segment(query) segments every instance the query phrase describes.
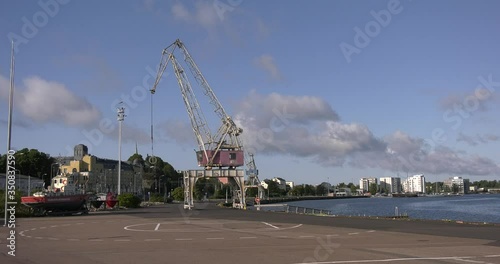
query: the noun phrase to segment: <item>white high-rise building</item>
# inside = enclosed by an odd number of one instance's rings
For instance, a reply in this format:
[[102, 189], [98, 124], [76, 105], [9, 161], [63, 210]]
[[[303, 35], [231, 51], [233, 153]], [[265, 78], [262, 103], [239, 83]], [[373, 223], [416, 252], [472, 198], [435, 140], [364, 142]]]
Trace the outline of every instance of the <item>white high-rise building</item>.
[[380, 180], [380, 190], [381, 192], [390, 193], [400, 193], [402, 192], [401, 185], [401, 179], [398, 177], [381, 177]]
[[410, 177], [403, 181], [402, 185], [403, 187], [404, 192], [409, 193], [425, 193], [425, 176], [422, 174], [418, 174], [420, 175], [415, 175]]
[[368, 192], [371, 184], [377, 184], [377, 178], [361, 178], [359, 182], [360, 189], [366, 192]]

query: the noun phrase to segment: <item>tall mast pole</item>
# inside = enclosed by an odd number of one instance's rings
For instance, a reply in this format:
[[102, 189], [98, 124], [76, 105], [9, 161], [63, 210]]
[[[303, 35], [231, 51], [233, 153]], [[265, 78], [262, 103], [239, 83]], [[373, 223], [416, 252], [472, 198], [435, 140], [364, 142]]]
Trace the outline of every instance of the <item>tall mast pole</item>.
[[121, 193], [121, 145], [122, 127], [122, 123], [124, 119], [125, 116], [124, 111], [125, 110], [124, 107], [120, 106], [117, 111], [118, 111], [118, 115], [117, 119], [119, 122], [119, 126], [118, 153], [118, 195], [122, 194]]
[[[14, 44], [12, 40], [11, 45], [11, 54], [10, 77], [10, 85], [9, 100], [8, 121], [7, 144], [7, 156], [10, 152], [11, 148], [11, 141], [12, 119], [13, 100], [14, 86], [14, 68], [15, 64], [14, 51]], [[5, 212], [4, 219], [4, 226], [8, 225], [7, 224], [7, 215], [8, 193], [8, 182], [9, 166], [6, 166], [5, 183], [5, 201], [4, 214]]]

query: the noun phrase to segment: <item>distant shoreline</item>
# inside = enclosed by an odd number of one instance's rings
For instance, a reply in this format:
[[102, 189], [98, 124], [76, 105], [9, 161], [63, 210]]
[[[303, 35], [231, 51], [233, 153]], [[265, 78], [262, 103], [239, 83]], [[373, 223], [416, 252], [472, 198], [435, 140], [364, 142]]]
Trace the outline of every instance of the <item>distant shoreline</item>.
[[262, 199], [260, 200], [260, 204], [271, 204], [289, 202], [301, 201], [310, 200], [322, 200], [339, 199], [343, 199], [364, 198], [371, 198], [368, 196], [305, 196], [301, 197], [288, 197], [267, 199]]

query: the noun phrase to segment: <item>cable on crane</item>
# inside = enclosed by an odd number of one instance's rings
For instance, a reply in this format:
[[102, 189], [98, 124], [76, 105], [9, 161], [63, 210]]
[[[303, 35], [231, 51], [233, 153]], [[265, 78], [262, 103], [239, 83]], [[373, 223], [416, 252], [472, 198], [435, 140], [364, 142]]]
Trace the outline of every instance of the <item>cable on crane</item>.
[[150, 102], [150, 119], [151, 125], [150, 129], [151, 145], [151, 155], [149, 159], [149, 162], [150, 166], [156, 164], [157, 159], [156, 158], [154, 155], [154, 130], [153, 111], [153, 93], [151, 93]]

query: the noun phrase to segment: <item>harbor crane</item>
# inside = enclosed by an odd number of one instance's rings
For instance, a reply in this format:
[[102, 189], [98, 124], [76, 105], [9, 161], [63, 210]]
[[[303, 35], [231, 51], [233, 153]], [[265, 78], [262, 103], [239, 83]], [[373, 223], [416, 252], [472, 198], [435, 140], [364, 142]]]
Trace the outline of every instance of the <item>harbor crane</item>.
[[[185, 190], [185, 207], [191, 208], [193, 206], [192, 197], [192, 190], [197, 178], [204, 177], [228, 177], [236, 182], [239, 188], [236, 192], [239, 202], [239, 207], [245, 207], [245, 190], [244, 173], [240, 174], [238, 168], [245, 165], [245, 161], [251, 158], [246, 164], [250, 169], [246, 172], [251, 180], [249, 187], [260, 185], [257, 174], [257, 170], [253, 159], [253, 155], [249, 156], [244, 154], [244, 150], [239, 136], [243, 133], [242, 129], [238, 127], [230, 115], [228, 115], [223, 106], [218, 99], [184, 44], [178, 39], [173, 43], [166, 47], [163, 51], [154, 85], [150, 91], [154, 95], [157, 88], [169, 63], [172, 64], [189, 118], [194, 133], [198, 144], [198, 149], [196, 152], [196, 156], [199, 167], [203, 167], [204, 172], [194, 171], [184, 173]], [[208, 97], [210, 104], [214, 107], [214, 111], [220, 120], [221, 124], [216, 133], [212, 133], [207, 121], [193, 90], [186, 72], [175, 56], [175, 50], [179, 50], [192, 75], [202, 89], [204, 95]]]

